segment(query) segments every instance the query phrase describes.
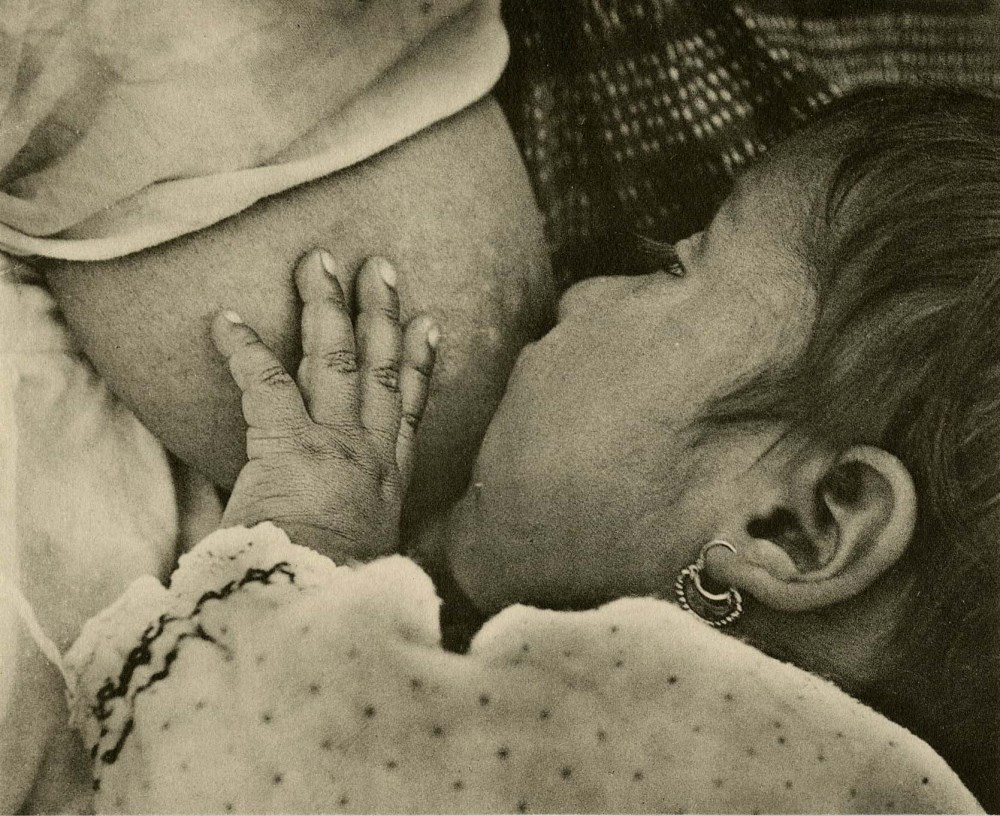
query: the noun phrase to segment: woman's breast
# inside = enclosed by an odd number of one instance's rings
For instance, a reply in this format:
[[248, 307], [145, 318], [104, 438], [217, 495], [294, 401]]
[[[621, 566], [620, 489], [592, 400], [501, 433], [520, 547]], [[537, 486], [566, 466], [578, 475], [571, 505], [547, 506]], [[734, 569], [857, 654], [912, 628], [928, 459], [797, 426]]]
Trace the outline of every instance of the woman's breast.
[[221, 308], [236, 309], [295, 371], [298, 355], [298, 310], [291, 277], [294, 260], [312, 246], [323, 246], [352, 268], [368, 255], [385, 255], [397, 265], [404, 317], [424, 310], [435, 315], [445, 330], [429, 410], [422, 427], [414, 485], [406, 516], [412, 520], [441, 509], [463, 489], [478, 446], [520, 347], [545, 329], [550, 319], [553, 295], [541, 222], [526, 175], [505, 120], [489, 99], [358, 166], [263, 201], [220, 224], [133, 256], [91, 264], [54, 263], [45, 269], [48, 281], [85, 351], [116, 393], [178, 457], [196, 466], [221, 485], [231, 485], [243, 461], [244, 431], [237, 394], [207, 337], [208, 320]]

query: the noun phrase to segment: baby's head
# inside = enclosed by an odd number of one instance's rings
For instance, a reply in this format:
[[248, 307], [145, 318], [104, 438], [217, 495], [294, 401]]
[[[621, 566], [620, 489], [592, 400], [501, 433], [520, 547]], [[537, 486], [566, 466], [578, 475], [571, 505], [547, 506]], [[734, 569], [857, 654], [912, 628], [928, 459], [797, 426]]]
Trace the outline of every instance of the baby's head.
[[706, 230], [664, 251], [664, 267], [682, 267], [687, 274], [602, 277], [575, 286], [563, 297], [557, 328], [523, 354], [482, 447], [473, 486], [448, 519], [446, 547], [453, 575], [470, 598], [486, 610], [517, 601], [553, 606], [580, 606], [627, 594], [668, 594], [675, 577], [709, 539], [726, 538], [737, 550], [712, 549], [708, 575], [743, 591], [747, 607], [734, 633], [809, 670], [825, 674], [930, 741], [973, 786], [988, 808], [996, 805], [1000, 574], [1000, 103], [970, 95], [937, 90], [853, 98], [789, 141], [748, 172]]

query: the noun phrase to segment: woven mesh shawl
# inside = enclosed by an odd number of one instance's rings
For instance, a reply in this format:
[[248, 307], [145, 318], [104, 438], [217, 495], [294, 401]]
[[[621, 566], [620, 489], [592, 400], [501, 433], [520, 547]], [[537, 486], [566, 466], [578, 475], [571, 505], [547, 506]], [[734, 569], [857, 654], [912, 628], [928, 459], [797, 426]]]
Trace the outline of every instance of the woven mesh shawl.
[[512, 42], [512, 60], [497, 92], [515, 131], [545, 217], [561, 281], [640, 267], [644, 260], [630, 252], [630, 232], [673, 241], [703, 227], [728, 191], [733, 175], [762, 152], [816, 115], [828, 102], [847, 91], [878, 85], [944, 84], [1000, 90], [1000, 27], [985, 3], [941, 0], [906, 4], [909, 11], [874, 11], [879, 3], [829, 3], [804, 0], [761, 0], [736, 7], [717, 0], [566, 0], [558, 4], [515, 0], [504, 5]]

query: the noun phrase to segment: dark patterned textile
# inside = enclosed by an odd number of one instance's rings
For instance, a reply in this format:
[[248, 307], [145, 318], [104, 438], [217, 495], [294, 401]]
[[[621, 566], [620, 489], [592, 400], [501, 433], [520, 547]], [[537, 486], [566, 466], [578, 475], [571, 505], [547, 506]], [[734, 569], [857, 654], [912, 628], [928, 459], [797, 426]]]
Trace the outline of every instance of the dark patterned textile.
[[876, 13], [839, 17], [797, 17], [784, 13], [767, 13], [756, 8], [751, 14], [758, 33], [768, 44], [769, 52], [777, 58], [800, 60], [844, 92], [875, 85], [944, 85], [978, 88], [1000, 93], [1000, 17], [995, 13]]
[[855, 4], [840, 5], [849, 15], [829, 11], [835, 4], [771, 0], [736, 6], [718, 0], [509, 0], [503, 10], [512, 40], [512, 58], [497, 93], [515, 131], [544, 215], [561, 283], [588, 275], [630, 271], [650, 262], [635, 254], [632, 233], [673, 241], [703, 227], [728, 191], [734, 173], [846, 91], [876, 85], [939, 83], [1000, 89], [1000, 40], [996, 17], [981, 2], [918, 2], [918, 11], [864, 12]]

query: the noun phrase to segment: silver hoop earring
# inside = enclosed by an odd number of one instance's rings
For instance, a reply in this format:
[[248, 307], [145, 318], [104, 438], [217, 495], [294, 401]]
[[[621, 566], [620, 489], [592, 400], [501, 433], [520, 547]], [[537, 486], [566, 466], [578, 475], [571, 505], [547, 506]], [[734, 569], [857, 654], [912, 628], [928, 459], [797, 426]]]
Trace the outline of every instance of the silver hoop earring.
[[722, 593], [714, 593], [707, 590], [702, 583], [701, 574], [706, 564], [705, 559], [707, 551], [716, 546], [725, 547], [735, 554], [737, 550], [730, 542], [720, 539], [714, 539], [703, 546], [696, 561], [681, 570], [675, 582], [675, 592], [680, 606], [711, 626], [719, 628], [727, 626], [735, 622], [743, 612], [742, 596], [736, 588], [730, 588]]

